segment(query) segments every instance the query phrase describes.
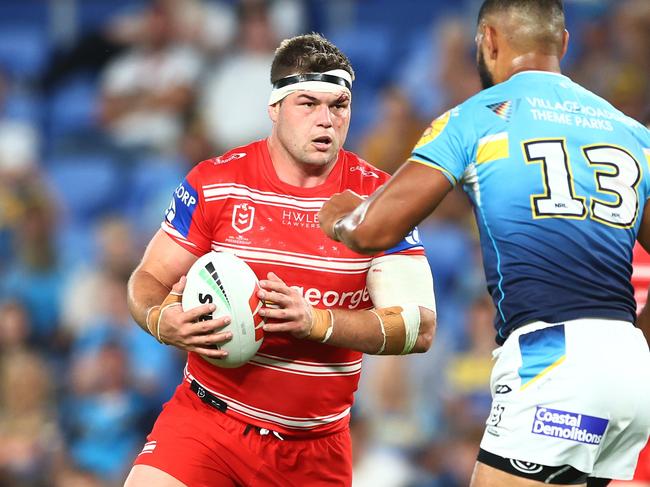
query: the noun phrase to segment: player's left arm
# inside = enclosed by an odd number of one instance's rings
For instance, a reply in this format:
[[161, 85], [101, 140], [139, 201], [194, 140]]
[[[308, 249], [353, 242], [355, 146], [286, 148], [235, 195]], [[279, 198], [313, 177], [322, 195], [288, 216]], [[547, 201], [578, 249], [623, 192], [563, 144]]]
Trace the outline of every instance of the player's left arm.
[[260, 298], [273, 303], [273, 307], [265, 307], [260, 310], [260, 315], [266, 318], [265, 332], [287, 332], [298, 338], [306, 339], [371, 354], [392, 355], [426, 352], [432, 344], [436, 326], [435, 299], [433, 288], [433, 281], [426, 257], [419, 255], [394, 254], [381, 257], [375, 259], [368, 274], [367, 285], [374, 307], [370, 310], [316, 309], [309, 304], [299, 291], [286, 285], [276, 274], [269, 273], [267, 280], [260, 281]]
[[476, 113], [472, 104], [468, 100], [469, 106], [461, 105], [435, 119], [415, 146], [409, 159], [386, 184], [364, 200], [351, 191], [335, 194], [323, 206], [319, 214], [319, 226], [329, 237], [360, 253], [372, 254], [393, 247], [414, 227], [434, 210], [454, 185], [463, 180], [469, 166], [475, 158], [476, 140], [479, 135], [476, 131]]

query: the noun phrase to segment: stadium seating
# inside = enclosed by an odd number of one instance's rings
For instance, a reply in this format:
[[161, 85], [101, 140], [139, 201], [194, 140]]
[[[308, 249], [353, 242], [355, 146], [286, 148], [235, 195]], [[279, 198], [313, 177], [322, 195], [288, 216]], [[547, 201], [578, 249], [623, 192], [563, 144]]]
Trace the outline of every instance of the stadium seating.
[[140, 161], [133, 169], [130, 181], [130, 189], [125, 202], [126, 206], [125, 213], [134, 228], [138, 228], [142, 235], [152, 235], [158, 227], [164, 215], [164, 211], [169, 204], [173, 191], [185, 176], [182, 162], [175, 160], [156, 157], [150, 157]]
[[12, 76], [19, 79], [34, 80], [41, 74], [46, 64], [50, 49], [47, 34], [44, 29], [32, 24], [15, 24], [0, 24], [0, 65]]
[[123, 185], [117, 169], [111, 157], [100, 154], [94, 155], [67, 156], [50, 160], [48, 170], [48, 178], [68, 220], [77, 223], [89, 222], [105, 213], [118, 207], [122, 193], [126, 189]]
[[97, 81], [91, 76], [82, 74], [68, 80], [53, 93], [49, 101], [48, 134], [52, 137], [56, 137], [84, 133], [96, 127], [97, 121], [95, 114], [98, 94], [98, 88]]

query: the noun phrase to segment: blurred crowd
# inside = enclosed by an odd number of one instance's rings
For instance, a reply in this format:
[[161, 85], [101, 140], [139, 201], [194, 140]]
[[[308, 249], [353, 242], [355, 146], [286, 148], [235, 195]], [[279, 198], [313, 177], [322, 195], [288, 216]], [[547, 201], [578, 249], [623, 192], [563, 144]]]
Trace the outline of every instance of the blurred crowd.
[[[321, 31], [349, 56], [357, 73], [348, 148], [386, 171], [394, 172], [433, 117], [480, 90], [474, 66], [474, 22], [480, 0], [128, 0], [0, 1], [0, 487], [110, 487], [120, 485], [162, 404], [182, 378], [183, 354], [159, 344], [134, 324], [125, 305], [126, 282], [147, 241], [157, 229], [174, 188], [193, 163], [266, 135], [271, 127], [266, 112], [271, 58], [279, 40], [302, 32]], [[490, 405], [489, 378], [494, 344], [492, 304], [485, 290], [476, 233], [467, 197], [455, 190], [419, 229], [434, 275], [439, 318], [437, 339], [431, 352], [419, 356], [367, 358], [352, 421], [356, 487], [466, 487]], [[566, 74], [639, 120], [650, 107], [650, 3], [646, 0], [565, 0], [572, 43], [564, 67]]]

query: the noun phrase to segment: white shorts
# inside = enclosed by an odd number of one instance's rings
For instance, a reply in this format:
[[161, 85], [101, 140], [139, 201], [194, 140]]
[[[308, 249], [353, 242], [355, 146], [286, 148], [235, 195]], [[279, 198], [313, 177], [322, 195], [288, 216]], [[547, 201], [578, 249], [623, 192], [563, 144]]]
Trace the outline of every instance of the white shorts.
[[650, 352], [642, 332], [630, 323], [604, 319], [579, 319], [556, 324], [536, 322], [515, 330], [494, 354], [497, 359], [491, 377], [492, 409], [481, 444], [483, 450], [502, 457], [547, 466], [569, 465], [594, 477], [624, 479], [632, 479], [639, 453], [650, 435]]

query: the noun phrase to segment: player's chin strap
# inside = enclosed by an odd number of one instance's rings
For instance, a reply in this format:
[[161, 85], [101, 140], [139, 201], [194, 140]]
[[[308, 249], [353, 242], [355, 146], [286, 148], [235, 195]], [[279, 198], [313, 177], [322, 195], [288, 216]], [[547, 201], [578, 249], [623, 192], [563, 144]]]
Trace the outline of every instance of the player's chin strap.
[[270, 95], [268, 105], [273, 105], [292, 93], [298, 91], [308, 91], [332, 93], [340, 93], [345, 92], [351, 99], [351, 90], [352, 78], [351, 74], [341, 68], [320, 73], [302, 73], [291, 75], [276, 81], [273, 85], [273, 89]]
[[[365, 311], [359, 313], [367, 313], [370, 320], [373, 316], [378, 320], [382, 337], [382, 344], [375, 355], [401, 355], [410, 353], [413, 349], [419, 336], [420, 320], [420, 312], [418, 304], [405, 304], [407, 305], [382, 308], [377, 308]], [[312, 327], [306, 339], [327, 343], [332, 334], [335, 323], [333, 310], [312, 309]]]
[[160, 324], [164, 311], [169, 308], [175, 306], [181, 306], [182, 294], [177, 292], [171, 291], [166, 297], [160, 305], [153, 306], [148, 309], [146, 315], [145, 323], [148, 331], [159, 343], [167, 345], [162, 338], [160, 334]]

